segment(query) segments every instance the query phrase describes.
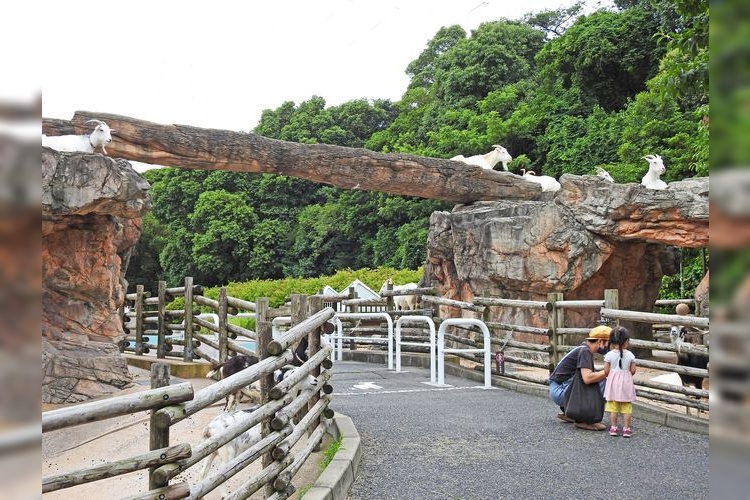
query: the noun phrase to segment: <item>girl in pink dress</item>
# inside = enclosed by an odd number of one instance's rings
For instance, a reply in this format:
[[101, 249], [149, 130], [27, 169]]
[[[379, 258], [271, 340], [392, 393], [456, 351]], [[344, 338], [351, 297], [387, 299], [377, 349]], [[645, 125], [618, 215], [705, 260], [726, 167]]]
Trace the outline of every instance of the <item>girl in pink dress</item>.
[[635, 355], [628, 350], [630, 335], [626, 328], [618, 326], [612, 329], [610, 336], [610, 350], [604, 357], [604, 372], [607, 377], [604, 397], [606, 401], [605, 410], [610, 416], [610, 424], [609, 435], [618, 437], [618, 414], [623, 414], [623, 426], [622, 437], [628, 438], [632, 436], [632, 403], [636, 398], [633, 376], [636, 371]]

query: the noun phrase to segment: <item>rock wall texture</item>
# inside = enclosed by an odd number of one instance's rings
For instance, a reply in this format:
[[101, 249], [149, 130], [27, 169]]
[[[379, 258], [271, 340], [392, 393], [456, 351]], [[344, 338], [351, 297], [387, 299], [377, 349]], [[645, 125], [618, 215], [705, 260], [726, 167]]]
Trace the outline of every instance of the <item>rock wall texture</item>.
[[[620, 308], [636, 310], [650, 310], [657, 298], [662, 276], [677, 273], [678, 263], [674, 246], [695, 247], [708, 246], [708, 178], [699, 178], [672, 184], [664, 191], [649, 190], [637, 184], [612, 184], [592, 176], [575, 176], [565, 174], [560, 180], [563, 189], [555, 193], [543, 193], [541, 200], [484, 202], [457, 206], [450, 212], [433, 212], [431, 219], [424, 283], [438, 283], [442, 297], [471, 302], [475, 295], [531, 300], [547, 300], [547, 293], [560, 292], [568, 299], [602, 299], [607, 288], [619, 289]], [[498, 322], [546, 327], [548, 319], [545, 312], [513, 308], [492, 307], [490, 319]], [[565, 327], [586, 327], [595, 325], [599, 319], [598, 310], [568, 310], [565, 315]], [[651, 330], [643, 325], [625, 324], [639, 338], [647, 338]], [[529, 337], [525, 340], [540, 342], [538, 338]], [[462, 314], [456, 308], [448, 314]]]
[[123, 259], [127, 259], [140, 234], [141, 215], [150, 209], [149, 184], [124, 160], [116, 160], [99, 154], [61, 153], [42, 147], [42, 289], [43, 401], [49, 403], [67, 403], [81, 401], [116, 391], [132, 383], [126, 363], [118, 351], [117, 344], [124, 334], [117, 310], [124, 300], [124, 276]]

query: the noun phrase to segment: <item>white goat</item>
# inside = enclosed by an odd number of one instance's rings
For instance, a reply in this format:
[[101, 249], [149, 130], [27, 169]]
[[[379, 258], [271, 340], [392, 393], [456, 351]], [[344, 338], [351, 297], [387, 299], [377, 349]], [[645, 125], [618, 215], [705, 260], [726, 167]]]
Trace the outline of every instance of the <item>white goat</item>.
[[548, 191], [553, 192], [561, 189], [560, 183], [555, 179], [553, 177], [544, 175], [540, 176], [536, 176], [535, 172], [531, 171], [525, 171], [525, 169], [522, 169], [523, 177], [527, 180], [541, 185], [543, 192]]
[[[393, 296], [394, 306], [396, 310], [415, 310], [417, 305], [417, 295], [399, 295], [397, 296]], [[393, 285], [392, 289], [394, 290], [410, 290], [418, 287], [417, 283], [407, 283], [403, 285], [394, 285], [392, 279], [388, 278], [383, 284], [380, 290], [381, 295], [386, 290], [388, 285]]]
[[[214, 460], [218, 458], [218, 464], [224, 464], [229, 462], [261, 440], [260, 424], [257, 424], [236, 437], [225, 445], [219, 448], [207, 457], [202, 473], [201, 480], [208, 476]], [[248, 409], [230, 413], [222, 413], [213, 418], [206, 427], [203, 433], [203, 438], [208, 440], [222, 433], [239, 422], [250, 419], [252, 413], [260, 407], [255, 406]], [[298, 394], [304, 390], [315, 387], [319, 384], [316, 377], [309, 375], [291, 389]], [[286, 366], [274, 372], [274, 379], [276, 383], [288, 377], [298, 367]], [[223, 498], [228, 495], [226, 483], [222, 483], [220, 488]]]
[[649, 170], [642, 179], [641, 184], [647, 188], [651, 189], [662, 190], [667, 188], [667, 184], [659, 178], [660, 176], [665, 173], [666, 169], [662, 159], [659, 155], [649, 155], [642, 157], [649, 163]]
[[86, 123], [92, 122], [97, 124], [93, 131], [88, 135], [70, 135], [52, 136], [42, 135], [42, 146], [49, 147], [57, 151], [72, 152], [86, 152], [90, 153], [95, 152], [97, 148], [101, 148], [103, 153], [107, 154], [105, 146], [112, 141], [111, 133], [116, 131], [110, 129], [108, 125], [104, 122], [99, 120], [88, 120]]
[[605, 180], [613, 183], [615, 182], [613, 178], [611, 176], [606, 170], [599, 166], [597, 166], [596, 169], [596, 176], [597, 176]]
[[514, 159], [512, 157], [505, 148], [499, 145], [493, 145], [493, 150], [485, 154], [466, 157], [459, 155], [452, 157], [451, 160], [458, 161], [473, 165], [477, 165], [483, 168], [492, 170], [498, 162], [502, 163], [503, 169], [504, 171], [508, 171], [507, 164]]

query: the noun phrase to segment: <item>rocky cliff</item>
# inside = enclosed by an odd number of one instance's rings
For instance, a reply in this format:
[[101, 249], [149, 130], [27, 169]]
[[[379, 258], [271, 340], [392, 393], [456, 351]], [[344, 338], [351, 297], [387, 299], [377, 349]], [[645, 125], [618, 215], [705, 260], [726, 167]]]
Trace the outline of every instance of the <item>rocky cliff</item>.
[[[620, 308], [649, 311], [658, 295], [662, 276], [676, 273], [678, 264], [675, 247], [702, 247], [708, 245], [708, 177], [673, 183], [664, 191], [649, 190], [638, 184], [612, 184], [593, 176], [577, 176], [565, 174], [560, 180], [563, 189], [555, 193], [543, 193], [541, 200], [484, 202], [456, 206], [452, 212], [432, 213], [425, 276], [426, 283], [437, 281], [443, 297], [470, 302], [475, 295], [545, 301], [549, 292], [563, 292], [566, 299], [601, 299], [606, 288], [619, 288]], [[546, 314], [513, 308], [493, 308], [492, 321], [540, 326], [547, 326]], [[566, 311], [565, 326], [584, 327], [594, 325], [599, 318], [596, 310]], [[640, 339], [647, 336], [648, 328], [627, 324]]]
[[129, 385], [131, 381], [126, 362], [119, 354], [117, 343], [123, 336], [122, 324], [117, 312], [124, 299], [124, 264], [140, 235], [140, 217], [150, 208], [149, 185], [125, 160], [116, 160], [99, 154], [61, 153], [42, 147], [42, 244], [43, 301], [42, 314], [43, 369], [43, 402], [64, 403], [81, 401], [112, 392]]

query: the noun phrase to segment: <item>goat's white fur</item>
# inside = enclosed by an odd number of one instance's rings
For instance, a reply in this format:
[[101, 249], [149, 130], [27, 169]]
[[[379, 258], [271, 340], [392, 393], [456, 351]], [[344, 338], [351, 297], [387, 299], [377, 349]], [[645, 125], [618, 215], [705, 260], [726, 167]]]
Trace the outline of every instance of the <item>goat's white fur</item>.
[[[217, 464], [224, 464], [229, 462], [261, 440], [260, 424], [257, 424], [231, 440], [225, 445], [219, 448], [207, 457], [202, 473], [201, 480], [208, 476], [214, 460], [218, 459]], [[213, 418], [204, 429], [203, 438], [208, 440], [222, 433], [242, 420], [249, 420], [251, 415], [258, 407], [231, 413], [222, 413]], [[297, 395], [304, 390], [314, 388], [319, 384], [316, 377], [309, 375], [291, 389]], [[290, 376], [297, 367], [291, 366], [274, 371], [274, 379], [276, 383]], [[219, 487], [223, 498], [228, 495], [226, 483], [222, 483]]]
[[483, 168], [492, 170], [499, 161], [502, 165], [504, 171], [508, 171], [507, 164], [513, 159], [512, 157], [505, 148], [499, 145], [493, 145], [493, 150], [485, 154], [466, 157], [459, 155], [452, 157], [451, 160], [457, 161], [461, 161], [468, 164], [479, 166]]
[[[397, 296], [393, 296], [394, 306], [396, 310], [415, 310], [417, 306], [417, 295], [399, 295]], [[392, 279], [388, 278], [381, 287], [380, 294], [387, 289], [388, 284], [393, 285], [392, 289], [395, 290], [410, 290], [418, 287], [417, 283], [407, 283], [403, 285], [394, 285]]]
[[666, 169], [662, 159], [659, 155], [649, 155], [642, 157], [649, 163], [649, 169], [642, 179], [641, 184], [647, 188], [651, 189], [662, 190], [667, 188], [667, 184], [659, 178], [660, 176], [665, 173]]
[[535, 172], [531, 171], [526, 171], [522, 168], [522, 172], [524, 179], [538, 184], [542, 187], [542, 191], [548, 191], [553, 192], [561, 189], [560, 183], [555, 179], [553, 177], [544, 175], [540, 176], [536, 176]]
[[601, 167], [597, 166], [596, 169], [596, 176], [613, 183], [615, 182], [611, 175], [604, 169]]
[[89, 120], [85, 123], [96, 123], [94, 130], [89, 135], [70, 135], [52, 136], [42, 135], [42, 145], [63, 152], [85, 152], [90, 153], [95, 152], [97, 148], [101, 148], [103, 153], [107, 154], [105, 146], [112, 141], [111, 133], [116, 131], [110, 129], [108, 125], [104, 122], [99, 120]]

